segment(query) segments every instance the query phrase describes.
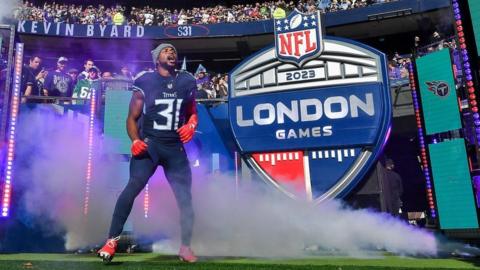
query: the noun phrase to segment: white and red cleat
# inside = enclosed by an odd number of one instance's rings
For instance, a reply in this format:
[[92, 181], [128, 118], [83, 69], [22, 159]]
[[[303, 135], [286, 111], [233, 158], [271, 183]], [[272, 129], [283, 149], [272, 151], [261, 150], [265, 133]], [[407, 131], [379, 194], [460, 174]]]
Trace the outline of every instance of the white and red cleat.
[[196, 262], [198, 258], [196, 257], [190, 247], [182, 245], [180, 248], [179, 253], [178, 255], [180, 260], [185, 262], [192, 263]]
[[105, 245], [97, 252], [97, 256], [101, 258], [102, 258], [103, 261], [108, 263], [109, 262], [112, 260], [115, 254], [119, 238], [120, 237], [116, 237], [114, 238], [108, 239]]

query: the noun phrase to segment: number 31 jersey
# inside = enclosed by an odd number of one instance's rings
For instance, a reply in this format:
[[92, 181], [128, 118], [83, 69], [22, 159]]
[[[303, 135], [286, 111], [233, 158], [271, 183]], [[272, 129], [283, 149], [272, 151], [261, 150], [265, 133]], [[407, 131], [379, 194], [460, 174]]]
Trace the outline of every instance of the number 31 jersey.
[[188, 121], [186, 113], [187, 105], [194, 101], [197, 88], [195, 78], [188, 72], [179, 71], [175, 76], [164, 77], [157, 72], [147, 72], [135, 80], [133, 87], [134, 91], [140, 91], [144, 97], [144, 103], [143, 114], [139, 122], [142, 137], [147, 137], [159, 141], [179, 141], [179, 136], [176, 130]]

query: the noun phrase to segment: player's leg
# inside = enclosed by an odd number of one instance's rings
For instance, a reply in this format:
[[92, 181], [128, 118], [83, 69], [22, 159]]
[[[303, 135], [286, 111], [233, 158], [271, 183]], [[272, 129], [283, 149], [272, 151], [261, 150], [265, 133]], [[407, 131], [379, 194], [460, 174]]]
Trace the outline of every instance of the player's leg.
[[109, 233], [109, 238], [117, 236], [121, 234], [124, 225], [131, 211], [134, 201], [137, 196], [143, 189], [148, 182], [149, 178], [154, 174], [157, 165], [149, 158], [132, 158], [130, 164], [130, 178], [128, 183], [120, 195], [117, 201], [113, 215], [112, 221]]
[[120, 233], [121, 234], [124, 225], [132, 209], [134, 201], [137, 196], [145, 186], [150, 178], [156, 170], [156, 165], [149, 157], [138, 158], [132, 157], [130, 164], [130, 178], [128, 183], [117, 200], [111, 223], [109, 234], [109, 238], [103, 248], [98, 251], [98, 255], [105, 261], [109, 261], [113, 258]]
[[181, 244], [182, 244], [179, 255], [182, 260], [190, 262], [195, 262], [197, 259], [190, 248], [193, 227], [194, 215], [191, 192], [192, 176], [189, 162], [184, 149], [182, 145], [176, 145], [168, 148], [169, 155], [164, 160], [163, 164], [166, 177], [168, 180], [176, 199], [180, 212], [181, 238]]

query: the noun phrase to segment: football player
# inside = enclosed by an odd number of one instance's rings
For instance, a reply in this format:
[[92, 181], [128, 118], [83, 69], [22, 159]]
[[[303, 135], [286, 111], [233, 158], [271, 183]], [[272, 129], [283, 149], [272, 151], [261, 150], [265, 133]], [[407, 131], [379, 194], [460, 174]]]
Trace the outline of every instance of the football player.
[[190, 73], [176, 70], [177, 52], [174, 46], [170, 44], [161, 44], [151, 53], [156, 66], [156, 71], [148, 72], [136, 79], [133, 86], [134, 90], [131, 100], [127, 120], [127, 131], [132, 143], [131, 148], [132, 158], [130, 164], [130, 180], [118, 198], [113, 215], [107, 243], [98, 252], [98, 256], [108, 263], [114, 256], [120, 234], [133, 206], [134, 200], [144, 187], [159, 165], [163, 167], [167, 179], [174, 193], [180, 212], [181, 238], [181, 246], [178, 254], [180, 259], [187, 262], [195, 262], [197, 258], [190, 248], [192, 233], [194, 214], [192, 203], [191, 188], [192, 177], [188, 159], [183, 144], [189, 142], [192, 138], [198, 123], [195, 99], [196, 84], [195, 79]]

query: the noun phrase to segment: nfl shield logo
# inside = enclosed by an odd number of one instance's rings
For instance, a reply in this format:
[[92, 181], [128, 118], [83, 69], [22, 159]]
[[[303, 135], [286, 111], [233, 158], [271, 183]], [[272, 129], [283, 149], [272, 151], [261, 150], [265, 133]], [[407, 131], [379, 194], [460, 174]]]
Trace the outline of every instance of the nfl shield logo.
[[274, 19], [276, 56], [279, 61], [292, 63], [300, 67], [306, 62], [311, 59], [317, 58], [323, 52], [323, 46], [322, 27], [319, 12], [309, 14], [301, 13], [296, 9], [285, 18], [284, 19]]
[[232, 131], [244, 161], [265, 182], [289, 197], [318, 203], [331, 198], [346, 196], [374, 165], [388, 137], [391, 119], [391, 102], [385, 54], [355, 41], [330, 37], [320, 40], [320, 26], [311, 22], [318, 22], [318, 13], [315, 20], [297, 11], [278, 23], [277, 46], [271, 46], [257, 53], [237, 66], [229, 75], [229, 115]]

